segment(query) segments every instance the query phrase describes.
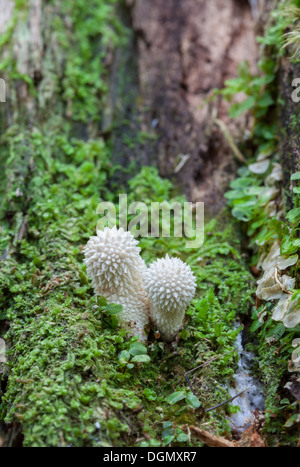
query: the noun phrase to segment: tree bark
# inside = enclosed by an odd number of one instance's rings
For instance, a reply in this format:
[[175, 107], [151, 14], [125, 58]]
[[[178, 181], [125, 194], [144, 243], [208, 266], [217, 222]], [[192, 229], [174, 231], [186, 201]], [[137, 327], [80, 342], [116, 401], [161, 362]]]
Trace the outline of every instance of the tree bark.
[[213, 105], [206, 100], [214, 88], [222, 89], [226, 80], [236, 76], [238, 65], [245, 60], [249, 62], [252, 72], [256, 70], [257, 53], [253, 18], [249, 2], [234, 0], [167, 0], [163, 2], [159, 0], [137, 0], [132, 2], [132, 15], [133, 27], [137, 36], [138, 58], [138, 70], [140, 93], [143, 104], [149, 111], [144, 114], [144, 124], [147, 129], [155, 126], [158, 137], [156, 144], [151, 147], [162, 175], [175, 178], [190, 200], [205, 202], [207, 213], [217, 213], [224, 204], [224, 193], [235, 173], [236, 164], [231, 150], [214, 122], [216, 116], [226, 123], [235, 137], [239, 137], [247, 126], [247, 117], [234, 123], [228, 117], [228, 105], [222, 100]]

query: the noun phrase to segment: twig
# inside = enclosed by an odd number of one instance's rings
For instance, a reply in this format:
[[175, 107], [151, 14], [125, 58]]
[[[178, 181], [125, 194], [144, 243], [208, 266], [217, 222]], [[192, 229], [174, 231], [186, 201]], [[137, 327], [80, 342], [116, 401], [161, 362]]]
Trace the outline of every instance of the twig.
[[247, 164], [247, 162], [245, 158], [238, 148], [233, 139], [231, 134], [230, 134], [229, 130], [225, 124], [222, 120], [216, 118], [214, 122], [218, 125], [231, 149], [236, 157], [239, 161], [245, 164]]
[[199, 439], [209, 446], [214, 447], [236, 447], [236, 446], [233, 442], [229, 441], [224, 438], [214, 435], [204, 430], [198, 428], [194, 426], [190, 426], [190, 429], [192, 433], [195, 437]]
[[191, 156], [188, 154], [185, 155], [181, 155], [181, 157], [180, 155], [181, 159], [180, 163], [177, 166], [174, 171], [174, 174], [180, 173], [179, 172], [184, 166], [188, 160], [189, 160]]
[[276, 265], [275, 267], [275, 272], [274, 277], [276, 282], [282, 290], [284, 292], [290, 295], [292, 295], [294, 294], [290, 291], [286, 290], [282, 283], [280, 281], [278, 277], [278, 270]]
[[228, 352], [222, 355], [220, 355], [211, 359], [204, 363], [189, 371], [185, 373], [185, 376], [197, 370], [198, 369], [202, 368], [204, 366], [208, 365], [214, 361], [220, 358], [230, 354], [238, 351], [235, 349], [233, 350]]
[[27, 223], [27, 216], [24, 217], [24, 218], [19, 232], [17, 238], [18, 241], [22, 240], [23, 237], [26, 229]]
[[233, 397], [227, 400], [226, 401], [215, 406], [206, 410], [206, 414], [207, 413], [218, 408], [223, 406], [231, 402], [240, 396], [245, 392], [251, 388], [254, 384], [254, 383], [248, 387], [244, 389], [239, 393], [237, 394]]

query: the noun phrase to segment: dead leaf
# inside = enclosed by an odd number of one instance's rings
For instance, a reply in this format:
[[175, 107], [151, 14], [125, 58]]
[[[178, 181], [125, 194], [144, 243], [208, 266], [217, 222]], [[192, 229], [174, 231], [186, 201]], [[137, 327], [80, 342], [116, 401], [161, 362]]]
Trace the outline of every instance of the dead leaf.
[[249, 427], [243, 434], [241, 441], [238, 443], [240, 447], [265, 447], [265, 443], [261, 437], [259, 433], [253, 430], [253, 427]]

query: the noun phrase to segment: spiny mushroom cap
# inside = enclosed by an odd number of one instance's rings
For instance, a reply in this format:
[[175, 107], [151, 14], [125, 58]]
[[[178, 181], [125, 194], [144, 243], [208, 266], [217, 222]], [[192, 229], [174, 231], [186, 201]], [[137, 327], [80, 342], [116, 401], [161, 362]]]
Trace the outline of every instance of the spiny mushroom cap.
[[150, 265], [143, 275], [145, 289], [148, 294], [150, 305], [150, 317], [157, 328], [163, 335], [166, 340], [170, 341], [174, 338], [181, 327], [183, 322], [185, 311], [195, 293], [196, 284], [195, 283], [195, 278], [189, 266], [184, 263], [179, 259], [167, 257], [164, 259], [160, 259]]
[[144, 290], [142, 279], [142, 273], [146, 266], [140, 255], [140, 248], [136, 246], [138, 243], [134, 238], [131, 233], [115, 227], [111, 229], [106, 228], [102, 231], [97, 231], [97, 235], [90, 238], [84, 250], [85, 254], [85, 263], [87, 267], [87, 271], [92, 280], [92, 284], [96, 295], [101, 295], [105, 297], [109, 303], [114, 303], [122, 305], [123, 309], [121, 313], [117, 315], [119, 322], [136, 335], [142, 340], [146, 339], [144, 328], [149, 321], [149, 302]]
[[138, 243], [130, 232], [125, 232], [122, 228], [118, 230], [115, 226], [111, 230], [107, 227], [102, 231], [97, 231], [97, 235], [90, 238], [84, 250], [85, 256], [85, 263], [87, 267], [87, 271], [92, 280], [92, 284], [95, 290], [96, 294], [106, 296], [117, 292], [129, 294], [135, 292], [142, 283], [141, 276], [142, 272], [145, 268], [145, 264], [140, 255], [140, 249], [137, 245]]
[[159, 259], [151, 264], [148, 269], [144, 272], [143, 276], [145, 289], [147, 291], [153, 305], [160, 307], [166, 312], [176, 312], [186, 308], [194, 296], [196, 287], [195, 278], [189, 266], [177, 258], [171, 258], [167, 255], [165, 259]]

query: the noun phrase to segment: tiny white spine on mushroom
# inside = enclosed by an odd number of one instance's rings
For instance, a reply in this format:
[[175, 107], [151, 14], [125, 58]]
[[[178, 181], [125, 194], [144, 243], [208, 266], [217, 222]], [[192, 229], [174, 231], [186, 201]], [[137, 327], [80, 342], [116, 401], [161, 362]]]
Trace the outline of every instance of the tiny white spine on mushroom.
[[117, 315], [120, 323], [130, 330], [142, 340], [146, 339], [144, 328], [149, 322], [149, 304], [147, 296], [144, 290], [142, 278], [143, 271], [146, 270], [146, 266], [140, 255], [140, 249], [137, 242], [131, 233], [114, 227], [110, 230], [107, 226], [103, 231], [97, 230], [97, 236], [92, 236], [84, 249], [85, 257], [84, 261], [87, 267], [88, 276], [91, 278], [93, 287], [96, 295], [105, 297], [108, 303], [113, 303], [122, 305], [123, 309], [121, 313]]
[[159, 259], [151, 264], [148, 269], [145, 269], [143, 275], [144, 286], [150, 302], [150, 317], [153, 323], [165, 339], [167, 341], [172, 341], [182, 326], [186, 310], [195, 294], [196, 285], [195, 278], [189, 266], [177, 258], [171, 258], [167, 255], [165, 259]]

